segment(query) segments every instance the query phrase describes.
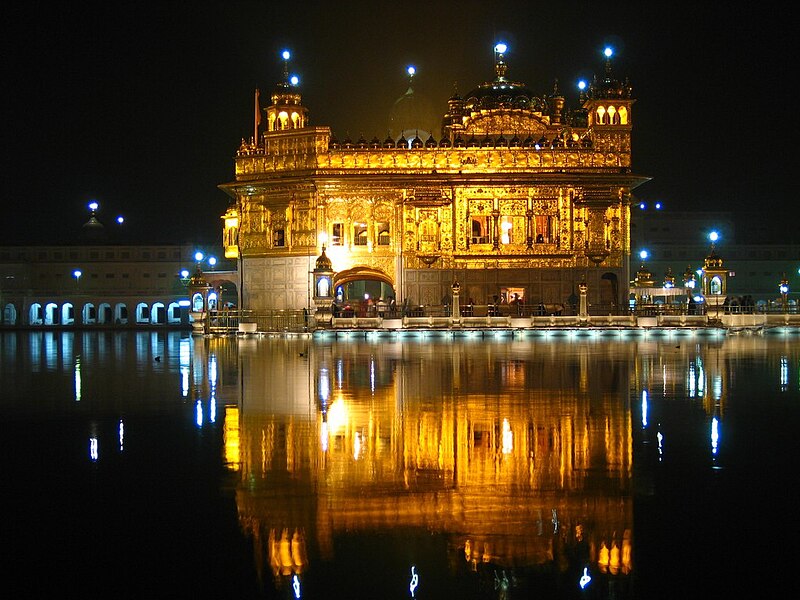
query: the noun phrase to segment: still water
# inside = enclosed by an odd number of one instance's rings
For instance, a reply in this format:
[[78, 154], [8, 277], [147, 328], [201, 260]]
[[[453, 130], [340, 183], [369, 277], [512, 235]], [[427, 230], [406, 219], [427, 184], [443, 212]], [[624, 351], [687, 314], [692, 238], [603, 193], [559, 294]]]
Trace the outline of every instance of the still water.
[[800, 419], [800, 344], [796, 333], [736, 336], [674, 334], [520, 337], [202, 338], [176, 332], [3, 332], [0, 336], [3, 576], [0, 586], [4, 598], [232, 598], [463, 599], [566, 598], [717, 598], [793, 591], [798, 530], [796, 468]]

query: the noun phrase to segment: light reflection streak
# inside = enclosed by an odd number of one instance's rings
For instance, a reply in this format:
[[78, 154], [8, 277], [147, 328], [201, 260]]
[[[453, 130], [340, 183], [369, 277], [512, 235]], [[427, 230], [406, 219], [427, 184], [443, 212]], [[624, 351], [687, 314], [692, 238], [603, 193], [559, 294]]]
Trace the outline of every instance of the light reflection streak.
[[588, 568], [584, 567], [582, 575], [579, 580], [579, 585], [581, 589], [585, 589], [587, 585], [591, 582], [591, 577], [588, 573]]
[[191, 349], [188, 338], [186, 339], [182, 339], [179, 346], [180, 374], [180, 380], [182, 397], [186, 398], [189, 394], [191, 354]]
[[292, 585], [296, 600], [297, 598], [298, 600], [301, 596], [301, 592], [300, 583], [299, 577], [295, 574], [294, 576], [293, 574]]
[[98, 461], [99, 455], [99, 443], [97, 437], [91, 436], [89, 442], [90, 440], [90, 447], [89, 451], [90, 459], [94, 462]]
[[203, 423], [203, 417], [202, 404], [200, 400], [196, 400], [196, 426], [201, 427]]
[[780, 390], [783, 392], [787, 391], [788, 387], [789, 377], [789, 373], [788, 358], [785, 356], [781, 356], [780, 361]]
[[645, 428], [647, 427], [648, 409], [648, 394], [646, 390], [642, 390], [642, 400], [641, 404], [642, 416], [642, 427]]
[[504, 418], [502, 428], [503, 428], [502, 437], [502, 454], [510, 454], [513, 449], [513, 432], [511, 431], [509, 422], [507, 418]]
[[327, 406], [330, 392], [330, 385], [328, 373], [328, 368], [321, 368], [319, 374], [318, 393], [323, 409]]
[[328, 428], [328, 424], [326, 420], [323, 420], [321, 427], [320, 438], [322, 452], [327, 452], [328, 448], [328, 439], [329, 435]]
[[76, 356], [75, 360], [74, 373], [75, 397], [75, 401], [80, 401], [82, 396], [82, 388], [81, 367], [80, 356]]
[[663, 435], [661, 431], [657, 431], [656, 438], [657, 436], [657, 445], [659, 457], [660, 462], [663, 458], [663, 439], [664, 439]]
[[410, 594], [412, 598], [415, 597], [415, 592], [419, 584], [419, 576], [415, 569], [415, 565], [411, 565], [411, 578], [410, 582], [409, 587]]
[[354, 457], [353, 455], [354, 460], [358, 460], [362, 449], [361, 436], [360, 432], [355, 432], [354, 441]]
[[713, 416], [711, 424], [711, 442], [712, 454], [716, 455], [718, 450], [719, 434], [719, 423], [717, 418]]
[[720, 374], [714, 374], [712, 381], [712, 396], [714, 400], [720, 400], [722, 393], [722, 378]]
[[122, 420], [120, 420], [118, 425], [119, 447], [121, 453], [124, 449], [124, 424]]
[[217, 359], [215, 354], [211, 354], [208, 365], [209, 371], [209, 381], [212, 387], [216, 387], [217, 381]]

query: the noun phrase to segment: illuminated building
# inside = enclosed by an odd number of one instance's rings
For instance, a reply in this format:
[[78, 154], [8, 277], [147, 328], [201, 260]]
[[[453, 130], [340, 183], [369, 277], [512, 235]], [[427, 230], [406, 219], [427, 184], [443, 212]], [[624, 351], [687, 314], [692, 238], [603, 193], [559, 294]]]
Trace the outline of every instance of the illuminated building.
[[[191, 273], [201, 265], [193, 256], [196, 246], [184, 243], [142, 244], [124, 243], [119, 233], [110, 234], [96, 216], [96, 203], [93, 203], [90, 219], [83, 226], [74, 244], [0, 246], [0, 328], [54, 328], [58, 329], [99, 328], [189, 328], [188, 294]], [[205, 280], [213, 289], [215, 304], [236, 303], [236, 293], [228, 261], [206, 270]]]
[[570, 109], [557, 83], [549, 94], [536, 96], [526, 85], [509, 78], [504, 45], [495, 47], [495, 77], [462, 96], [456, 93], [447, 102], [437, 136], [418, 137], [427, 128], [398, 122], [399, 137], [338, 140], [327, 126], [311, 126], [299, 90], [288, 74], [288, 52], [285, 56], [284, 78], [270, 96], [270, 104], [262, 109], [256, 92], [254, 137], [242, 142], [235, 158], [235, 180], [220, 186], [232, 199], [224, 220], [223, 244], [228, 258], [238, 258], [242, 309], [296, 309], [313, 305], [309, 274], [324, 246], [333, 265], [335, 291], [347, 298], [353, 282], [374, 282], [380, 295], [387, 291], [400, 303], [444, 304], [454, 281], [461, 283], [461, 295], [481, 303], [518, 294], [525, 304], [564, 302], [582, 282], [588, 283], [589, 305], [610, 312], [626, 307], [630, 269], [630, 209], [633, 189], [649, 179], [631, 170], [632, 87], [613, 78], [610, 51], [606, 52], [605, 73], [580, 92], [577, 108]]

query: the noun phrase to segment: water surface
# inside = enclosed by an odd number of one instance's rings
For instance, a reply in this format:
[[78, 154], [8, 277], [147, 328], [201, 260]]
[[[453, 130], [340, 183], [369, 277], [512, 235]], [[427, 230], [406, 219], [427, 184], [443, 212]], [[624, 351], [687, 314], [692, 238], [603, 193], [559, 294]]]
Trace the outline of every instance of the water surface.
[[96, 598], [707, 598], [792, 589], [797, 524], [794, 473], [800, 405], [797, 337], [791, 334], [722, 337], [679, 335], [519, 337], [229, 338], [198, 338], [175, 332], [7, 332], [0, 334], [4, 520], [1, 535], [8, 550], [3, 588], [10, 598], [36, 598], [67, 593]]

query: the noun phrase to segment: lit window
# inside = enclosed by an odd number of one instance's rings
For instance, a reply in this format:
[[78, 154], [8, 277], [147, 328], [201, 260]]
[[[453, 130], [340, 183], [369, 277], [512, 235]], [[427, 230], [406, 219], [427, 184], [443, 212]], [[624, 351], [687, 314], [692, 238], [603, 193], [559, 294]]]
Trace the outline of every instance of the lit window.
[[389, 224], [384, 222], [377, 224], [378, 237], [377, 238], [377, 244], [380, 246], [390, 246], [390, 237]]
[[276, 229], [273, 233], [273, 241], [275, 247], [285, 247], [285, 236], [284, 229]]
[[500, 224], [501, 233], [500, 240], [502, 244], [510, 244], [512, 241], [512, 233], [513, 225], [511, 217], [502, 217]]
[[488, 217], [484, 216], [476, 216], [471, 219], [471, 244], [484, 244], [489, 243], [488, 230], [488, 222], [487, 224]]
[[366, 246], [368, 242], [367, 225], [364, 223], [354, 223], [353, 228], [353, 235], [354, 245], [361, 246]]
[[332, 227], [331, 246], [341, 246], [344, 244], [343, 233], [343, 223], [333, 223]]

